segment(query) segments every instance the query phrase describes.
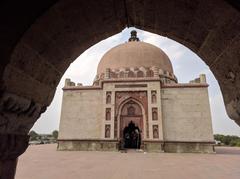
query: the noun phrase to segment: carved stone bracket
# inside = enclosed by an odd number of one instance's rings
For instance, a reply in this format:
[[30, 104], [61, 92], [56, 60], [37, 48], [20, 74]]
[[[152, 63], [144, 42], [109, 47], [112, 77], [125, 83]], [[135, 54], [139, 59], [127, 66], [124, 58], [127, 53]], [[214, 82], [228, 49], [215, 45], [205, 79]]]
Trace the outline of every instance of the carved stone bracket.
[[33, 100], [22, 97], [9, 93], [5, 93], [1, 96], [0, 101], [0, 133], [17, 134], [27, 134], [34, 124], [39, 117], [41, 113], [45, 111], [46, 107], [34, 102]]
[[15, 175], [17, 159], [21, 154], [25, 152], [29, 144], [29, 137], [27, 134], [34, 124], [39, 117], [41, 113], [47, 109], [42, 105], [37, 103], [30, 99], [13, 94], [5, 92], [0, 96], [0, 178], [13, 179]]

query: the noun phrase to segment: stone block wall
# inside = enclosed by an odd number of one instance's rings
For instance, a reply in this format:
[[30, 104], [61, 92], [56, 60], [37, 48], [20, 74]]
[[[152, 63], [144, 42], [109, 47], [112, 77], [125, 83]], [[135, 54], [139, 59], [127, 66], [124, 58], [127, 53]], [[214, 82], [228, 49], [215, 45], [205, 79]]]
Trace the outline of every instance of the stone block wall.
[[63, 151], [100, 151], [117, 151], [119, 150], [118, 141], [112, 140], [59, 140], [58, 143], [58, 150]]
[[213, 134], [211, 117], [210, 108], [209, 102], [208, 91], [206, 87], [181, 87], [177, 88], [162, 88], [162, 103], [163, 117], [164, 141], [186, 141], [190, 142], [191, 141], [200, 142], [213, 141]]
[[101, 107], [102, 105], [102, 96], [103, 98], [102, 90], [77, 90], [79, 91], [73, 90], [65, 90], [63, 94], [63, 98], [61, 116], [59, 132], [59, 139], [99, 139], [101, 136], [101, 128], [103, 117], [103, 112]]

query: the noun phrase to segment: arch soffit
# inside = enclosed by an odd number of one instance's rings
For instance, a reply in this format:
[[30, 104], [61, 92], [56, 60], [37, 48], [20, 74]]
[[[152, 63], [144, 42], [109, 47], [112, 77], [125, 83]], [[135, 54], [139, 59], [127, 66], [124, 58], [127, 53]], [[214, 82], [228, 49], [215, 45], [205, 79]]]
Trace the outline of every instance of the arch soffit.
[[[113, 1], [112, 5], [118, 8], [119, 11], [116, 16], [115, 8], [108, 8], [108, 11], [103, 11], [104, 7], [109, 7], [109, 1], [89, 1], [86, 3], [76, 1], [60, 1], [47, 11], [22, 33], [22, 37], [18, 41], [11, 50], [11, 55], [5, 64], [2, 78], [4, 89], [8, 92], [40, 105], [43, 110], [40, 109], [39, 116], [52, 101], [56, 87], [65, 71], [68, 67], [81, 53], [94, 44], [106, 38], [119, 32], [125, 27], [126, 23], [124, 20], [124, 8], [122, 3]], [[200, 1], [196, 3], [189, 1], [184, 4], [180, 1], [176, 1], [175, 7], [182, 7], [175, 9], [164, 19], [164, 11], [157, 11], [163, 13], [156, 16], [149, 16], [149, 18], [158, 20], [154, 27], [150, 24], [146, 24], [142, 23], [145, 17], [140, 15], [149, 7], [160, 7], [164, 10], [171, 7], [172, 3], [167, 1], [161, 6], [158, 5], [159, 1], [154, 1], [155, 4], [146, 4], [142, 6], [134, 1], [128, 1], [127, 6], [135, 5], [139, 11], [129, 11], [129, 17], [137, 17], [129, 22], [128, 26], [133, 26], [160, 35], [162, 34], [184, 45], [200, 56], [207, 65], [209, 65], [220, 85], [228, 115], [240, 125], [240, 116], [238, 111], [239, 103], [239, 94], [231, 91], [239, 91], [239, 84], [235, 72], [239, 68], [231, 65], [236, 63], [239, 55], [234, 51], [238, 48], [239, 40], [238, 36], [239, 32], [238, 26], [239, 12], [225, 1], [220, 1], [217, 5]], [[83, 26], [87, 19], [82, 14], [90, 15], [87, 24], [92, 24], [84, 28], [78, 28]], [[210, 18], [203, 22], [194, 20], [205, 15]], [[166, 18], [172, 18], [175, 23], [164, 25], [164, 22], [168, 22]], [[222, 42], [224, 39], [224, 43], [216, 43], [216, 36]], [[28, 63], [22, 63], [23, 59], [28, 59]], [[204, 14], [207, 11], [211, 12], [211, 16]], [[223, 9], [223, 13], [219, 14], [219, 8]], [[26, 86], [30, 86], [30, 90], [25, 90]], [[72, 10], [73, 6], [79, 10], [77, 11]], [[14, 103], [18, 103], [18, 98], [16, 98]], [[229, 22], [227, 27], [224, 22]], [[91, 14], [88, 7], [91, 7]], [[189, 24], [193, 27], [198, 28], [190, 28]], [[183, 16], [178, 16], [184, 12]], [[201, 31], [196, 31], [196, 29], [201, 29]], [[97, 16], [93, 14], [102, 14]], [[189, 31], [186, 35], [186, 29]], [[227, 34], [221, 32], [229, 32]]]

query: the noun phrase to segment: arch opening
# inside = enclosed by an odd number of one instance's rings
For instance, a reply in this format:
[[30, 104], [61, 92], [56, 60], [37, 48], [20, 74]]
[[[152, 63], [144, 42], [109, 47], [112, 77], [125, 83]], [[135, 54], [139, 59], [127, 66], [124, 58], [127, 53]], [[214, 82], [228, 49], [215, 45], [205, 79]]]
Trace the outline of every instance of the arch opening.
[[146, 125], [146, 116], [144, 108], [139, 101], [135, 99], [130, 97], [122, 102], [118, 107], [117, 118], [119, 126], [118, 129], [118, 134], [120, 141], [120, 149], [126, 149], [131, 148], [138, 149], [142, 148], [141, 144], [146, 132], [144, 129]]
[[[114, 8], [111, 11], [100, 13], [107, 6], [106, 2], [100, 2], [96, 3], [90, 2], [93, 14], [101, 13], [101, 16], [90, 16], [91, 13], [86, 12], [86, 4], [75, 1], [69, 4], [63, 1], [55, 4], [49, 3], [53, 7], [45, 12], [44, 16], [39, 17], [37, 21], [26, 31], [13, 50], [10, 60], [5, 68], [3, 78], [5, 91], [3, 101], [11, 96], [19, 107], [22, 100], [28, 101], [24, 107], [27, 108], [30, 103], [34, 103], [34, 108], [38, 108], [37, 113], [32, 121], [33, 124], [40, 115], [52, 101], [56, 87], [61, 77], [71, 62], [75, 60], [78, 55], [92, 45], [122, 30], [125, 24], [122, 4], [114, 2], [111, 5], [115, 7], [119, 7], [120, 11], [116, 14]], [[127, 2], [127, 7], [130, 7], [128, 26], [134, 26], [147, 31], [166, 36], [179, 42], [188, 47], [201, 57], [214, 73], [219, 83], [224, 96], [224, 100], [227, 105], [227, 111], [229, 116], [238, 122], [238, 94], [237, 92], [239, 87], [236, 73], [238, 66], [230, 65], [238, 59], [239, 54], [234, 52], [238, 50], [239, 40], [238, 36], [239, 28], [239, 12], [231, 5], [224, 1], [219, 2], [217, 7], [209, 3], [200, 2], [195, 4], [191, 2], [182, 3], [177, 1], [174, 7], [182, 7], [174, 9], [174, 13], [167, 17], [164, 10], [171, 8], [171, 2], [164, 2], [160, 7], [157, 1], [152, 4], [146, 4], [142, 7], [138, 4], [134, 2]], [[147, 13], [145, 7], [159, 7], [157, 16], [150, 15], [148, 21], [142, 20], [149, 16], [140, 15]], [[79, 28], [84, 24], [83, 13], [89, 14], [89, 21], [91, 26], [84, 28]], [[205, 11], [213, 13], [211, 17], [203, 18]], [[225, 13], [218, 14], [219, 7], [224, 7]], [[24, 128], [21, 133], [26, 133], [31, 125]], [[130, 8], [134, 6], [139, 8], [139, 12]], [[72, 7], [79, 8], [78, 12], [72, 11]], [[110, 21], [101, 21], [103, 16]], [[29, 63], [24, 63], [24, 59], [29, 59]], [[229, 23], [225, 26], [222, 19]], [[220, 40], [225, 43], [217, 43], [216, 40]], [[65, 7], [64, 13], [60, 8]], [[202, 23], [201, 19], [208, 19]], [[166, 22], [171, 22], [175, 22], [171, 24], [166, 24]], [[33, 90], [24, 90], [26, 87]], [[154, 26], [150, 22], [156, 22]], [[54, 19], [61, 19], [59, 22]], [[46, 29], [40, 32], [39, 29]], [[211, 38], [207, 38], [209, 33]], [[236, 90], [236, 94], [231, 92]], [[11, 129], [9, 132], [15, 133]], [[98, 29], [97, 33], [94, 29]], [[230, 33], [222, 33], [226, 31]], [[231, 45], [231, 49], [227, 47]], [[17, 130], [20, 130], [20, 125]], [[55, 29], [55, 31], [50, 30]]]
[[[239, 12], [225, 1], [221, 1], [216, 4], [201, 2], [196, 3], [188, 2], [175, 2], [174, 7], [170, 2], [160, 3], [156, 1], [142, 5], [131, 1], [126, 2], [126, 6], [129, 10], [127, 20], [126, 19], [124, 8], [122, 3], [112, 2], [110, 6], [115, 8], [109, 8], [108, 2], [88, 2], [88, 4], [76, 1], [60, 1], [47, 10], [44, 8], [44, 15], [35, 17], [35, 21], [31, 20], [32, 25], [27, 26], [28, 30], [22, 35], [24, 31], [22, 28], [19, 37], [13, 42], [6, 43], [6, 53], [3, 54], [4, 60], [1, 70], [1, 90], [1, 111], [4, 122], [0, 129], [1, 133], [4, 138], [11, 136], [18, 138], [21, 136], [26, 136], [31, 127], [50, 104], [53, 98], [57, 84], [67, 68], [76, 58], [82, 52], [92, 45], [122, 30], [125, 25], [137, 27], [160, 35], [164, 35], [185, 45], [198, 54], [211, 69], [219, 83], [223, 94], [224, 100], [228, 114], [236, 123], [240, 124], [239, 105], [239, 90], [240, 86], [238, 72], [240, 67], [238, 62], [239, 56], [238, 50], [240, 41], [239, 36]], [[21, 154], [24, 150], [25, 146], [23, 147], [15, 153]], [[89, 14], [88, 7], [92, 7]], [[158, 12], [159, 13], [148, 14], [151, 12]], [[219, 9], [225, 11], [220, 13]], [[10, 143], [17, 143], [15, 140]], [[115, 9], [120, 9], [117, 13]], [[166, 13], [167, 10], [172, 13]], [[27, 140], [23, 139], [25, 144]]]

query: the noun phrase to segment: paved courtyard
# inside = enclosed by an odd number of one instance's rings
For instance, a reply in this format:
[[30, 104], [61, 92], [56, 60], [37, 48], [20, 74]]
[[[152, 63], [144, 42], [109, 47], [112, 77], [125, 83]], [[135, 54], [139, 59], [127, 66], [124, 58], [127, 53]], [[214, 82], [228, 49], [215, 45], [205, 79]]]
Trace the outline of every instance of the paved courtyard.
[[240, 148], [220, 147], [216, 148], [217, 154], [183, 154], [161, 153], [131, 153], [109, 152], [64, 152], [56, 151], [56, 145], [51, 144], [47, 145], [42, 145], [30, 146], [26, 152], [20, 157], [17, 170], [16, 179], [177, 179], [240, 179]]

